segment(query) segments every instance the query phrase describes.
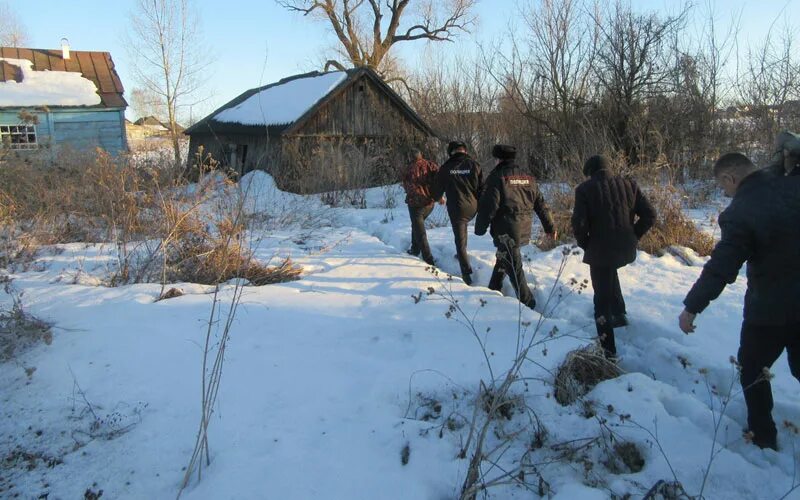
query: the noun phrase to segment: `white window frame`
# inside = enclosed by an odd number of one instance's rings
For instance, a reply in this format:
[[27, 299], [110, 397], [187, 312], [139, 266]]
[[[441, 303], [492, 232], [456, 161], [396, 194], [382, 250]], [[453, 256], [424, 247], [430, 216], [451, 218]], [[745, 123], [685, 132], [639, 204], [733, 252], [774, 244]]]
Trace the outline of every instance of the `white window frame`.
[[[33, 150], [38, 149], [39, 145], [38, 140], [38, 136], [35, 125], [31, 124], [0, 124], [0, 147], [6, 147], [12, 150]], [[12, 139], [16, 136], [20, 138], [24, 137], [25, 141], [19, 140], [16, 142]], [[33, 141], [29, 140], [32, 135]]]

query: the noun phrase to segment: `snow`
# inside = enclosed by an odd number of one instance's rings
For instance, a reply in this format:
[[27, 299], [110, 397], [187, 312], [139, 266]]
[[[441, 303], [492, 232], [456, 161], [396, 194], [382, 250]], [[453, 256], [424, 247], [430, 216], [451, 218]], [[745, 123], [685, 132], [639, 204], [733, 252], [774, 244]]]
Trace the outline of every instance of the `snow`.
[[[457, 498], [468, 462], [457, 458], [467, 428], [451, 430], [443, 423], [447, 416], [471, 415], [470, 404], [480, 381], [488, 378], [488, 364], [472, 333], [446, 315], [448, 304], [424, 293], [419, 303], [411, 297], [428, 288], [452, 293], [483, 333], [494, 371], [508, 367], [515, 353], [519, 320], [568, 333], [548, 342], [522, 374], [530, 383], [518, 392], [548, 430], [545, 445], [532, 454], [553, 498], [583, 500], [642, 495], [659, 480], [673, 481], [672, 469], [689, 494], [699, 494], [712, 446], [717, 450], [703, 494], [707, 498], [780, 498], [792, 488], [798, 469], [797, 435], [779, 424], [780, 452], [762, 451], [742, 441], [746, 409], [729, 357], [736, 354], [745, 282], [743, 275], [697, 319], [698, 332], [687, 337], [676, 328], [682, 298], [700, 272], [702, 263], [688, 267], [672, 256], [656, 257], [643, 254], [620, 274], [632, 325], [617, 332], [623, 376], [597, 385], [586, 398], [595, 403], [596, 417], [586, 418], [584, 405], [560, 406], [552, 396], [552, 373], [569, 351], [592, 341], [592, 289], [580, 292], [569, 284], [589, 278], [589, 270], [568, 248], [564, 272], [558, 277], [564, 247], [547, 252], [525, 247], [526, 272], [540, 306], [536, 313], [519, 307], [507, 282], [502, 294], [486, 289], [495, 257], [490, 237], [469, 236], [476, 286], [469, 287], [445, 274], [458, 272], [451, 234], [442, 206], [435, 207], [428, 235], [441, 275], [437, 278], [422, 261], [406, 254], [411, 234], [401, 189], [391, 186], [367, 191], [367, 209], [326, 207], [317, 197], [281, 193], [267, 174], [253, 171], [241, 180], [248, 211], [274, 223], [257, 235], [259, 260], [288, 256], [306, 269], [302, 281], [245, 289], [228, 348], [219, 400], [210, 427], [211, 466], [182, 495], [187, 499], [227, 498], [426, 499]], [[0, 366], [0, 442], [6, 451], [20, 447], [64, 460], [52, 467], [0, 469], [0, 488], [11, 486], [25, 498], [50, 492], [50, 498], [79, 498], [88, 487], [110, 498], [174, 498], [193, 447], [198, 422], [202, 341], [212, 299], [207, 286], [178, 283], [185, 296], [156, 302], [161, 286], [148, 284], [109, 288], [96, 285], [115, 263], [116, 249], [108, 245], [60, 244], [41, 255], [30, 271], [9, 275], [27, 310], [55, 324], [53, 345], [42, 345]], [[636, 443], [646, 459], [642, 472], [614, 474], [604, 468], [600, 446], [586, 453], [593, 468], [580, 461], [556, 460], [555, 445], [609, 434]], [[800, 393], [783, 357], [774, 365], [775, 422], [800, 422]], [[76, 384], [104, 422], [119, 421], [99, 429], [112, 439], [85, 437], [93, 420]], [[530, 434], [525, 434], [503, 455], [500, 466], [511, 467], [528, 449]], [[489, 489], [488, 499], [538, 497], [512, 485]], [[502, 426], [509, 432], [529, 424], [522, 413]], [[442, 404], [439, 417], [425, 418], [434, 399]], [[401, 464], [401, 450], [409, 445], [408, 465]], [[221, 290], [223, 303], [234, 292], [229, 285]], [[720, 408], [731, 388], [731, 401], [723, 415]], [[131, 426], [124, 434], [112, 435], [119, 426]], [[543, 310], [552, 289], [556, 298]], [[12, 299], [0, 293], [0, 306]], [[37, 368], [29, 377], [23, 368]]]
[[297, 79], [265, 89], [251, 96], [240, 104], [224, 110], [213, 116], [214, 120], [221, 122], [237, 123], [245, 125], [278, 125], [291, 123], [295, 121], [347, 78], [347, 72], [330, 72], [315, 76], [311, 76]]
[[101, 100], [94, 83], [76, 72], [58, 71], [33, 71], [33, 62], [23, 59], [0, 58], [0, 60], [20, 68], [22, 73], [22, 82], [10, 81], [0, 82], [0, 106], [20, 107], [25, 106], [90, 106], [100, 104]]

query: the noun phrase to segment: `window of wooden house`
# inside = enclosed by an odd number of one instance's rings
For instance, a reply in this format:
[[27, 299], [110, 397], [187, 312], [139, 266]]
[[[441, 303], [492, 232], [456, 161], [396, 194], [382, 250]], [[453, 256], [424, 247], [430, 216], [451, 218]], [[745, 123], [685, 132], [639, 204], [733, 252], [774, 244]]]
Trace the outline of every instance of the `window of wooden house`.
[[0, 125], [0, 146], [15, 150], [28, 150], [37, 149], [38, 146], [35, 125]]

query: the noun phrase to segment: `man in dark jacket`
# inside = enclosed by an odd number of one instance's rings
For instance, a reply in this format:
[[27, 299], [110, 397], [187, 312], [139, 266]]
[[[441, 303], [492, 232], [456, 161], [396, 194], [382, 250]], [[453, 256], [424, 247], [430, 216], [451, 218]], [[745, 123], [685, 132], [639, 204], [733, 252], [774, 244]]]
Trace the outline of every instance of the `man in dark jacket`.
[[437, 200], [446, 195], [448, 213], [454, 234], [457, 255], [463, 280], [466, 284], [471, 285], [472, 281], [471, 277], [472, 271], [467, 251], [467, 225], [473, 218], [477, 210], [477, 203], [483, 188], [483, 178], [480, 165], [467, 154], [465, 143], [458, 141], [449, 142], [448, 149], [449, 158], [441, 167], [437, 175], [432, 195], [432, 200]]
[[791, 176], [800, 176], [800, 136], [788, 131], [783, 131], [777, 137], [775, 143], [775, 152], [772, 163], [765, 169], [780, 177]]
[[723, 156], [715, 163], [714, 172], [717, 182], [732, 200], [730, 204], [718, 219], [721, 230], [721, 239], [714, 249], [699, 278], [684, 300], [685, 308], [679, 318], [679, 326], [686, 334], [694, 332], [694, 318], [720, 295], [725, 286], [735, 281], [743, 264], [747, 261], [747, 281], [738, 359], [741, 369], [741, 381], [748, 413], [748, 424], [754, 443], [763, 448], [777, 449], [777, 432], [771, 413], [773, 402], [769, 378], [765, 373], [786, 348], [792, 374], [800, 380], [800, 223], [800, 176], [779, 178], [766, 171], [759, 171], [747, 157], [738, 153], [731, 153]]
[[430, 265], [434, 265], [434, 260], [429, 247], [425, 226], [425, 220], [432, 212], [434, 204], [431, 198], [431, 190], [438, 168], [436, 164], [423, 158], [421, 151], [412, 150], [412, 162], [407, 166], [403, 176], [403, 186], [406, 193], [406, 200], [411, 220], [412, 238], [411, 247], [407, 253], [417, 256], [421, 253], [424, 261]]
[[535, 307], [535, 300], [527, 284], [520, 252], [520, 247], [528, 244], [531, 237], [532, 213], [535, 211], [541, 222], [545, 232], [551, 238], [557, 238], [553, 219], [534, 178], [521, 170], [515, 163], [516, 150], [513, 146], [495, 145], [491, 154], [497, 159], [496, 166], [487, 178], [486, 187], [480, 199], [475, 229], [475, 235], [484, 235], [489, 227], [497, 251], [495, 265], [488, 287], [493, 290], [501, 290], [504, 278], [508, 275], [520, 302], [532, 309]]
[[611, 175], [605, 158], [598, 155], [587, 159], [582, 172], [590, 178], [576, 188], [574, 209], [571, 221], [576, 242], [584, 251], [583, 262], [590, 265], [590, 274], [594, 291], [594, 313], [598, 335], [606, 356], [611, 359], [616, 357], [614, 328], [627, 325], [626, 308], [618, 277], [618, 269], [635, 261], [638, 241], [654, 224], [656, 217], [655, 210], [634, 181], [626, 177]]

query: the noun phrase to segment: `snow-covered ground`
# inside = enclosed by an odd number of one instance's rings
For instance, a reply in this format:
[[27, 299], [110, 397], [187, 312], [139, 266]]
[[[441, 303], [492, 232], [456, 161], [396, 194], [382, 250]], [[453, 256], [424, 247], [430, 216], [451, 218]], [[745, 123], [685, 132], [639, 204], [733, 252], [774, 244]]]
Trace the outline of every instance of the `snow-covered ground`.
[[[522, 373], [527, 382], [514, 389], [548, 432], [529, 455], [547, 485], [544, 496], [558, 499], [641, 498], [657, 481], [678, 479], [691, 496], [700, 492], [716, 432], [716, 453], [702, 494], [708, 499], [800, 497], [790, 490], [798, 480], [797, 438], [782, 422], [800, 423], [800, 394], [783, 357], [775, 364], [773, 386], [781, 452], [763, 451], [742, 441], [746, 411], [729, 357], [736, 354], [745, 281], [743, 276], [699, 317], [697, 333], [686, 337], [676, 326], [682, 298], [701, 270], [669, 256], [657, 258], [644, 254], [620, 273], [632, 325], [616, 334], [624, 376], [599, 384], [586, 398], [595, 404], [591, 413], [584, 402], [562, 407], [553, 396], [552, 373], [569, 351], [593, 341], [592, 292], [576, 286], [588, 278], [588, 268], [568, 248], [542, 252], [531, 246], [524, 249], [526, 271], [540, 306], [536, 313], [520, 307], [515, 299], [485, 289], [495, 257], [490, 238], [471, 236], [469, 246], [477, 283], [471, 288], [445, 274], [458, 271], [449, 225], [431, 228], [428, 233], [440, 275], [404, 252], [410, 243], [408, 215], [398, 187], [369, 190], [366, 209], [326, 208], [316, 200], [278, 192], [265, 174], [255, 173], [241, 183], [251, 189], [251, 211], [276, 210], [299, 226], [259, 233], [258, 259], [289, 256], [306, 270], [301, 281], [245, 289], [228, 345], [218, 404], [210, 426], [211, 466], [183, 492], [186, 499], [437, 499], [457, 498], [469, 461], [456, 457], [468, 434], [466, 425], [480, 380], [489, 381], [489, 362], [496, 375], [509, 367], [516, 351], [519, 326], [541, 322], [540, 337], [557, 328], [556, 338], [534, 350]], [[201, 347], [212, 302], [211, 287], [177, 283], [186, 295], [157, 302], [161, 287], [153, 284], [108, 288], [97, 285], [114, 263], [113, 249], [72, 243], [42, 253], [32, 271], [10, 275], [26, 310], [55, 324], [52, 344], [39, 346], [0, 366], [0, 497], [80, 498], [87, 490], [104, 492], [103, 498], [175, 498], [193, 447], [200, 416]], [[610, 434], [638, 445], [646, 462], [640, 473], [611, 472], [602, 453]], [[486, 478], [515, 465], [531, 447], [533, 429], [515, 438]], [[470, 330], [446, 315], [450, 306], [437, 295], [451, 291], [485, 340], [486, 356]], [[488, 498], [532, 498], [539, 492], [508, 485], [489, 489]], [[494, 436], [528, 427], [530, 412], [520, 412], [499, 424]], [[446, 224], [443, 207], [436, 207], [431, 223]], [[720, 409], [731, 386], [734, 392], [723, 416]], [[222, 300], [230, 299], [232, 285], [221, 290]]]

